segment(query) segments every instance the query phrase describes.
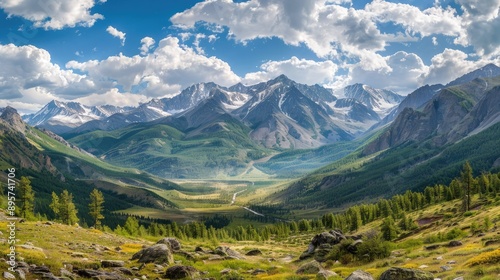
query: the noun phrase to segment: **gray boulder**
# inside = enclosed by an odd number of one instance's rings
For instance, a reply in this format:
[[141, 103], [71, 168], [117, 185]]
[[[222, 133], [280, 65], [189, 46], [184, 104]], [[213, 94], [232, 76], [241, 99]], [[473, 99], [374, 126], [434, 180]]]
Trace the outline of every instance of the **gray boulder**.
[[125, 262], [124, 261], [114, 260], [102, 260], [101, 263], [102, 267], [106, 268], [111, 267], [123, 267], [125, 266]]
[[224, 246], [220, 246], [215, 249], [214, 253], [220, 256], [231, 257], [229, 258], [240, 259], [245, 259], [241, 254], [236, 251], [235, 251], [228, 247]]
[[336, 276], [338, 275], [334, 272], [327, 270], [322, 270], [316, 274], [316, 280], [326, 280], [330, 278], [331, 277]]
[[5, 271], [3, 274], [4, 279], [16, 279], [16, 277], [12, 274], [8, 272]]
[[346, 280], [374, 280], [374, 279], [371, 274], [361, 270], [356, 270], [347, 277]]
[[302, 265], [297, 269], [296, 274], [316, 274], [324, 270], [320, 263], [316, 261], [312, 261]]
[[253, 249], [249, 251], [244, 255], [250, 256], [253, 256], [262, 255], [262, 251], [258, 249]]
[[434, 278], [433, 274], [432, 273], [420, 270], [412, 269], [401, 268], [397, 267], [393, 267], [383, 272], [379, 279], [382, 280], [401, 280], [405, 279], [420, 280], [433, 280]]
[[177, 251], [181, 250], [182, 246], [180, 242], [175, 238], [169, 237], [165, 238], [164, 238], [158, 241], [156, 244], [165, 244], [170, 245], [170, 247], [173, 251]]
[[156, 244], [150, 247], [145, 248], [136, 253], [132, 256], [132, 260], [137, 260], [141, 263], [155, 263], [159, 264], [166, 263], [171, 264], [174, 262], [173, 255], [170, 249], [170, 246], [165, 244]]
[[168, 279], [192, 279], [198, 277], [199, 277], [199, 272], [194, 267], [188, 266], [179, 265], [175, 265], [173, 266], [168, 268], [165, 273], [165, 277]]
[[464, 244], [461, 241], [453, 240], [448, 243], [448, 247], [456, 247], [461, 246]]

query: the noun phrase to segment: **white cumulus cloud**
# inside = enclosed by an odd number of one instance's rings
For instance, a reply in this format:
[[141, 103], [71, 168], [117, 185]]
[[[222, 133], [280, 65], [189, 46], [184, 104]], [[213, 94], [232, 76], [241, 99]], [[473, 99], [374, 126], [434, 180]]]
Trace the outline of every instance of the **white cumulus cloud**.
[[138, 49], [141, 51], [141, 55], [146, 55], [153, 47], [155, 43], [155, 41], [153, 38], [149, 37], [143, 37], [145, 38], [141, 39], [141, 47]]
[[261, 65], [261, 71], [249, 73], [245, 75], [243, 82], [247, 84], [254, 84], [272, 79], [282, 74], [284, 74], [294, 81], [305, 84], [317, 84], [332, 83], [335, 78], [335, 74], [339, 67], [331, 61], [323, 61], [319, 62], [311, 60], [301, 59], [293, 56], [291, 59], [282, 61], [269, 61]]
[[95, 83], [99, 88], [108, 89], [120, 86], [130, 93], [136, 88], [141, 88], [140, 93], [152, 97], [166, 96], [178, 93], [181, 88], [187, 87], [195, 83], [212, 81], [227, 86], [240, 82], [240, 77], [233, 73], [229, 64], [215, 57], [207, 57], [192, 48], [179, 44], [179, 39], [174, 37], [167, 37], [159, 42], [157, 48], [153, 51], [142, 56], [137, 55], [129, 57], [122, 54], [112, 56], [100, 61], [94, 60], [83, 62], [70, 61], [66, 64], [67, 68], [79, 70], [87, 74], [87, 78]]
[[120, 39], [122, 47], [125, 43], [126, 37], [126, 33], [120, 31], [114, 27], [112, 26], [108, 26], [106, 30], [112, 36]]
[[[68, 27], [82, 26], [87, 27], [93, 26], [96, 21], [105, 18], [101, 15], [96, 13], [92, 14], [91, 10], [97, 2], [93, 0], [0, 0], [0, 8], [4, 10], [9, 16], [19, 16], [24, 18], [33, 22], [35, 26], [47, 29], [62, 29]], [[98, 2], [106, 2], [106, 0], [101, 0]]]
[[419, 80], [419, 77], [427, 72], [428, 68], [419, 56], [413, 53], [408, 53], [403, 51], [399, 51], [392, 55], [383, 58], [390, 69], [379, 69], [367, 70], [358, 65], [351, 66], [348, 83], [360, 83], [367, 84], [376, 88], [383, 88], [392, 90], [401, 94], [407, 94], [421, 85]]

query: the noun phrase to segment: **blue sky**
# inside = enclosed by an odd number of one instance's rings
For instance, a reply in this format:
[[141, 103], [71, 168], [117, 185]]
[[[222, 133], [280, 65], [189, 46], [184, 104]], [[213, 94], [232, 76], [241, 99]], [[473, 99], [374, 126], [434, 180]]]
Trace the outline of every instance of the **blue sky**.
[[189, 0], [138, 1], [132, 0], [0, 0], [0, 87], [0, 106], [12, 105], [24, 112], [36, 111], [52, 99], [77, 101], [90, 105], [105, 104], [134, 105], [152, 98], [175, 95], [182, 89], [194, 83], [213, 81], [227, 87], [238, 82], [250, 84], [268, 80], [282, 73], [301, 83], [312, 84], [318, 83], [330, 88], [338, 88], [357, 82], [406, 94], [424, 84], [446, 83], [462, 74], [489, 63], [497, 63], [500, 52], [500, 39], [496, 31], [500, 25], [499, 10], [500, 0], [418, 0], [396, 1], [382, 0], [366, 1], [344, 0], [252, 0], [242, 1], [220, 0], [201, 1]]

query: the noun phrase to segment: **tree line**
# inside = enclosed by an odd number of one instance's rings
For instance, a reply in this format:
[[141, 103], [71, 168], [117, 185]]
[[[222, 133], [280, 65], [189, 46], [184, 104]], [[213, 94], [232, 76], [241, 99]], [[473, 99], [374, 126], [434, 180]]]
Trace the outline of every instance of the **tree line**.
[[[186, 239], [223, 240], [227, 239], [265, 241], [273, 237], [277, 239], [283, 239], [295, 234], [328, 229], [339, 229], [345, 232], [356, 232], [361, 226], [380, 219], [384, 220], [379, 227], [383, 239], [389, 241], [395, 239], [401, 231], [408, 231], [417, 227], [416, 222], [407, 216], [407, 212], [419, 210], [431, 205], [460, 198], [462, 205], [461, 212], [471, 211], [473, 195], [495, 198], [500, 191], [500, 174], [483, 173], [474, 178], [470, 164], [466, 162], [459, 177], [455, 178], [448, 186], [440, 184], [426, 187], [423, 192], [407, 191], [403, 194], [396, 195], [389, 199], [380, 199], [376, 203], [355, 205], [348, 208], [343, 213], [328, 213], [317, 219], [305, 219], [282, 222], [257, 228], [250, 224], [231, 228], [224, 227], [230, 222], [228, 217], [220, 216], [203, 219], [203, 221], [180, 225], [175, 222], [159, 221], [148, 222], [140, 217], [128, 216], [123, 224], [118, 224], [114, 229], [102, 224], [104, 217], [104, 197], [101, 191], [94, 189], [90, 194], [89, 213], [92, 218], [92, 226], [107, 231], [130, 236], [169, 236]], [[79, 220], [77, 210], [73, 202], [73, 195], [64, 189], [60, 194], [52, 193], [52, 202], [50, 206], [57, 220], [65, 224], [76, 224]], [[28, 219], [34, 219], [34, 195], [29, 178], [22, 177], [19, 183], [18, 216]]]

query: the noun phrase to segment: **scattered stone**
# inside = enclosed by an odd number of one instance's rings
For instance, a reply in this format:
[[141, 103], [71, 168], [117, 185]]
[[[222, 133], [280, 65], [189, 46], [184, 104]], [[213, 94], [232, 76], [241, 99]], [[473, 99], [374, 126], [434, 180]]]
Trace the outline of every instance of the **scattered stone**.
[[345, 279], [348, 280], [374, 280], [374, 279], [370, 273], [360, 270], [356, 270]]
[[22, 269], [16, 269], [15, 271], [21, 280], [25, 280], [26, 278], [26, 272]]
[[17, 268], [30, 268], [30, 266], [25, 262], [21, 261], [17, 263]]
[[172, 264], [174, 261], [172, 253], [168, 245], [164, 244], [156, 244], [152, 246], [144, 249], [143, 249], [136, 253], [132, 256], [132, 260], [137, 260], [141, 263], [159, 263], [157, 264], [165, 263]]
[[420, 268], [418, 269], [422, 269], [430, 267], [427, 265], [422, 265], [418, 267]]
[[460, 241], [453, 240], [448, 243], [448, 247], [456, 247], [461, 246], [464, 244]]
[[224, 260], [225, 258], [221, 256], [217, 255], [212, 255], [214, 256], [210, 256], [208, 259], [209, 261], [213, 261]]
[[7, 279], [16, 279], [16, 277], [12, 274], [8, 272], [4, 272], [3, 275], [4, 278]]
[[66, 269], [62, 268], [61, 270], [60, 268], [60, 274], [62, 277], [66, 277], [71, 279], [75, 279], [75, 275]]
[[403, 279], [422, 280], [433, 280], [434, 276], [429, 272], [423, 271], [422, 270], [410, 269], [395, 267], [393, 267], [383, 272], [379, 279], [380, 280], [399, 280]]
[[220, 273], [221, 274], [223, 275], [231, 273], [232, 270], [228, 268], [221, 270]]
[[309, 262], [302, 265], [297, 269], [296, 274], [316, 274], [321, 271], [323, 270], [323, 268], [320, 263], [314, 260], [314, 261]]
[[80, 252], [74, 252], [70, 255], [72, 256], [70, 257], [81, 258], [85, 257], [85, 254]]
[[60, 279], [51, 273], [45, 273], [42, 275], [42, 279], [45, 280], [58, 280]]
[[435, 244], [433, 245], [425, 246], [424, 248], [427, 250], [434, 250], [440, 247], [440, 246], [439, 244]]
[[158, 241], [156, 244], [165, 244], [170, 245], [170, 246], [173, 251], [177, 251], [181, 250], [181, 244], [176, 238], [168, 237], [166, 238], [164, 238]]
[[262, 251], [258, 249], [253, 249], [249, 251], [244, 255], [251, 256], [255, 256], [262, 255]]
[[114, 260], [102, 260], [101, 263], [102, 267], [106, 268], [113, 267], [123, 267], [125, 266], [125, 262], [124, 261]]
[[188, 260], [196, 260], [196, 257], [192, 254], [188, 252], [182, 251], [176, 251], [175, 253], [178, 255], [180, 255], [184, 257]]
[[440, 267], [444, 273], [444, 271], [449, 271], [453, 269], [451, 268], [453, 267], [446, 265]]
[[89, 278], [101, 280], [126, 280], [126, 278], [119, 274], [115, 272], [108, 272], [99, 270], [85, 269], [81, 269], [76, 272], [79, 276]]
[[253, 275], [257, 275], [266, 273], [266, 271], [261, 269], [256, 269], [254, 270], [252, 270], [254, 271], [250, 273]]
[[49, 226], [54, 224], [54, 222], [48, 221], [44, 222], [45, 225], [49, 225]]
[[443, 260], [443, 256], [439, 256], [434, 259], [436, 260]]
[[488, 240], [485, 242], [485, 246], [489, 246], [491, 245], [500, 243], [500, 239], [495, 239], [491, 240]]
[[458, 263], [454, 260], [451, 260], [446, 263], [448, 264], [454, 264]]
[[175, 265], [173, 266], [168, 268], [165, 273], [165, 277], [169, 279], [182, 279], [187, 278], [192, 279], [199, 276], [199, 272], [193, 267], [189, 266]]
[[218, 255], [223, 256], [227, 256], [236, 259], [244, 259], [244, 257], [239, 253], [235, 251], [228, 247], [224, 246], [220, 246], [216, 248], [214, 252]]
[[46, 266], [35, 266], [30, 269], [30, 272], [33, 274], [37, 274], [41, 275], [46, 273], [50, 273], [50, 269]]
[[208, 253], [211, 251], [207, 249], [200, 246], [197, 246], [194, 251], [196, 252], [203, 253]]
[[331, 277], [336, 276], [338, 275], [334, 272], [327, 270], [322, 270], [316, 274], [316, 279], [319, 280], [326, 280], [330, 278]]
[[453, 279], [454, 280], [464, 280], [464, 277], [462, 276], [458, 277]]
[[483, 233], [480, 233], [476, 236], [481, 237], [483, 237], [487, 234]]

